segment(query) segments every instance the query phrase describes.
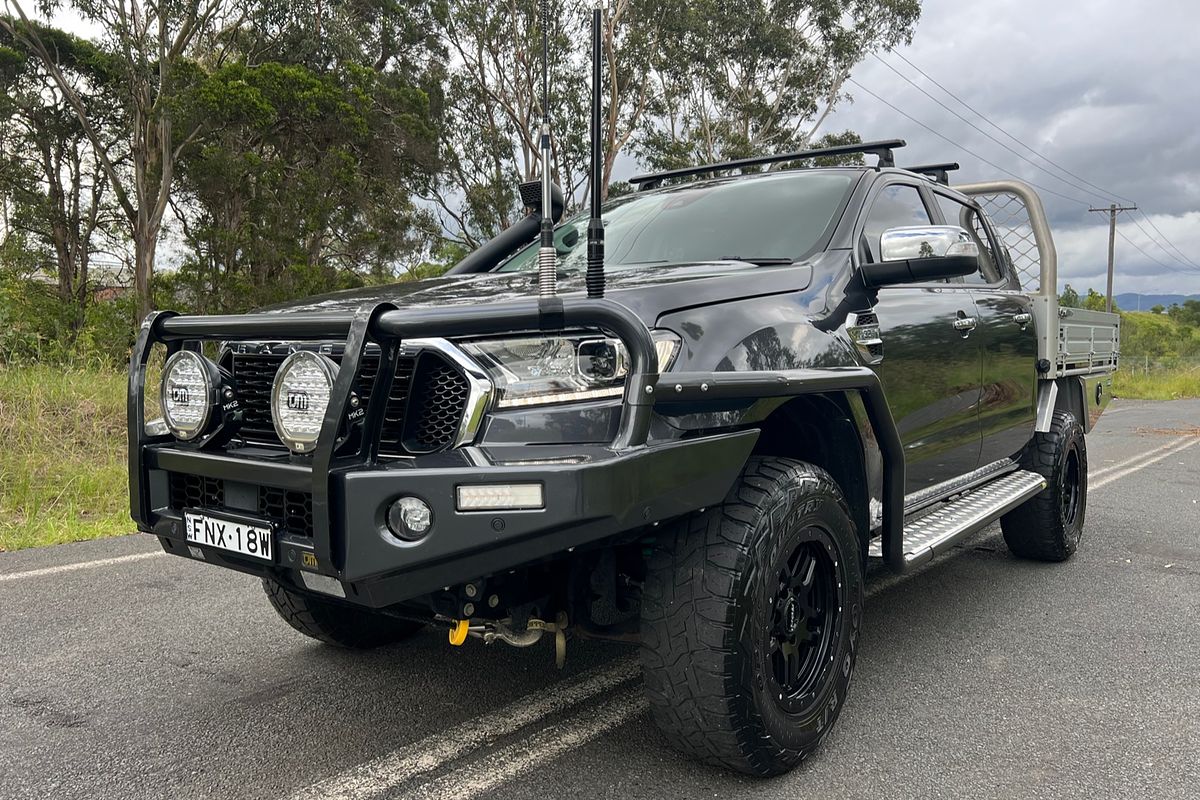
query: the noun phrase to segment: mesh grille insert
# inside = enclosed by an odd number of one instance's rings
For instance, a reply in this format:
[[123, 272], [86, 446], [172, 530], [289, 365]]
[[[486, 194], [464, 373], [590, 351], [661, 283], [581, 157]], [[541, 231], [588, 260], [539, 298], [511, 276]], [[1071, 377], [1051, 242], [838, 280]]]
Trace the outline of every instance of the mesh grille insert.
[[169, 473], [168, 481], [170, 505], [175, 510], [192, 509], [218, 508], [224, 505], [224, 486], [222, 480], [178, 473]]
[[404, 441], [405, 448], [413, 453], [431, 452], [452, 445], [467, 407], [470, 389], [467, 379], [453, 366], [439, 356], [428, 355], [420, 360], [413, 383], [414, 389], [409, 407], [407, 431]]
[[306, 492], [289, 491], [272, 487], [260, 487], [258, 497], [258, 511], [260, 516], [278, 522], [285, 533], [303, 537], [313, 537], [313, 527], [312, 495]]

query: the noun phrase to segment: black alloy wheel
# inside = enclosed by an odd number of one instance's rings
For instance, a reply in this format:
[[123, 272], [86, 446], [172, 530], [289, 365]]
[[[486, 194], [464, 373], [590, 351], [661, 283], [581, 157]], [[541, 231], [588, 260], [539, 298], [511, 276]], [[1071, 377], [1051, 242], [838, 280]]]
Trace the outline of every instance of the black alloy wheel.
[[827, 533], [816, 527], [807, 527], [800, 534], [801, 542], [778, 569], [777, 589], [771, 605], [771, 616], [767, 631], [766, 653], [770, 663], [769, 676], [770, 689], [779, 706], [790, 713], [799, 713], [816, 699], [816, 688], [823, 684], [825, 675], [834, 665], [829, 657], [837, 632], [837, 617], [840, 612], [839, 589], [833, 557], [833, 545]]

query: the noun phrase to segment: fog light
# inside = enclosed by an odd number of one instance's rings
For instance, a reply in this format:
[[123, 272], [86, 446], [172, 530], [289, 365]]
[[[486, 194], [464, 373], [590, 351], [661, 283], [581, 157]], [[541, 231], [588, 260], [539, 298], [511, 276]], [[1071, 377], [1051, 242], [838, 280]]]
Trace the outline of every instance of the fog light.
[[389, 508], [386, 521], [389, 529], [398, 538], [408, 541], [415, 541], [424, 537], [430, 529], [432, 524], [432, 511], [426, 503], [415, 497], [402, 497], [392, 503]]
[[527, 510], [544, 508], [543, 486], [539, 483], [520, 484], [461, 485], [457, 487], [457, 510], [462, 511], [493, 510]]

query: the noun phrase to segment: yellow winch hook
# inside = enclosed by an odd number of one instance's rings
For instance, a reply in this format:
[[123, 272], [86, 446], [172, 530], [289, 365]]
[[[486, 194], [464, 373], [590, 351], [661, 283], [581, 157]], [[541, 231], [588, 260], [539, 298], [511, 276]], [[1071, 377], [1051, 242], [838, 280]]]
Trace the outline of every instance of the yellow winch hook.
[[467, 639], [469, 627], [469, 620], [464, 619], [456, 621], [454, 625], [449, 631], [449, 644], [456, 646], [461, 646]]

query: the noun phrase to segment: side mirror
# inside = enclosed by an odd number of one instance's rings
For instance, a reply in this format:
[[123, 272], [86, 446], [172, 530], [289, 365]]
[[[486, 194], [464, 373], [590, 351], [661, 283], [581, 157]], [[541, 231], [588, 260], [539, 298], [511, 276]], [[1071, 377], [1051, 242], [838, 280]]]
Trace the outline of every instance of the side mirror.
[[976, 243], [964, 229], [951, 225], [943, 226], [932, 225], [888, 229], [881, 236], [879, 262], [861, 265], [863, 285], [872, 288], [901, 284], [926, 282], [973, 274], [979, 270], [979, 249]]

